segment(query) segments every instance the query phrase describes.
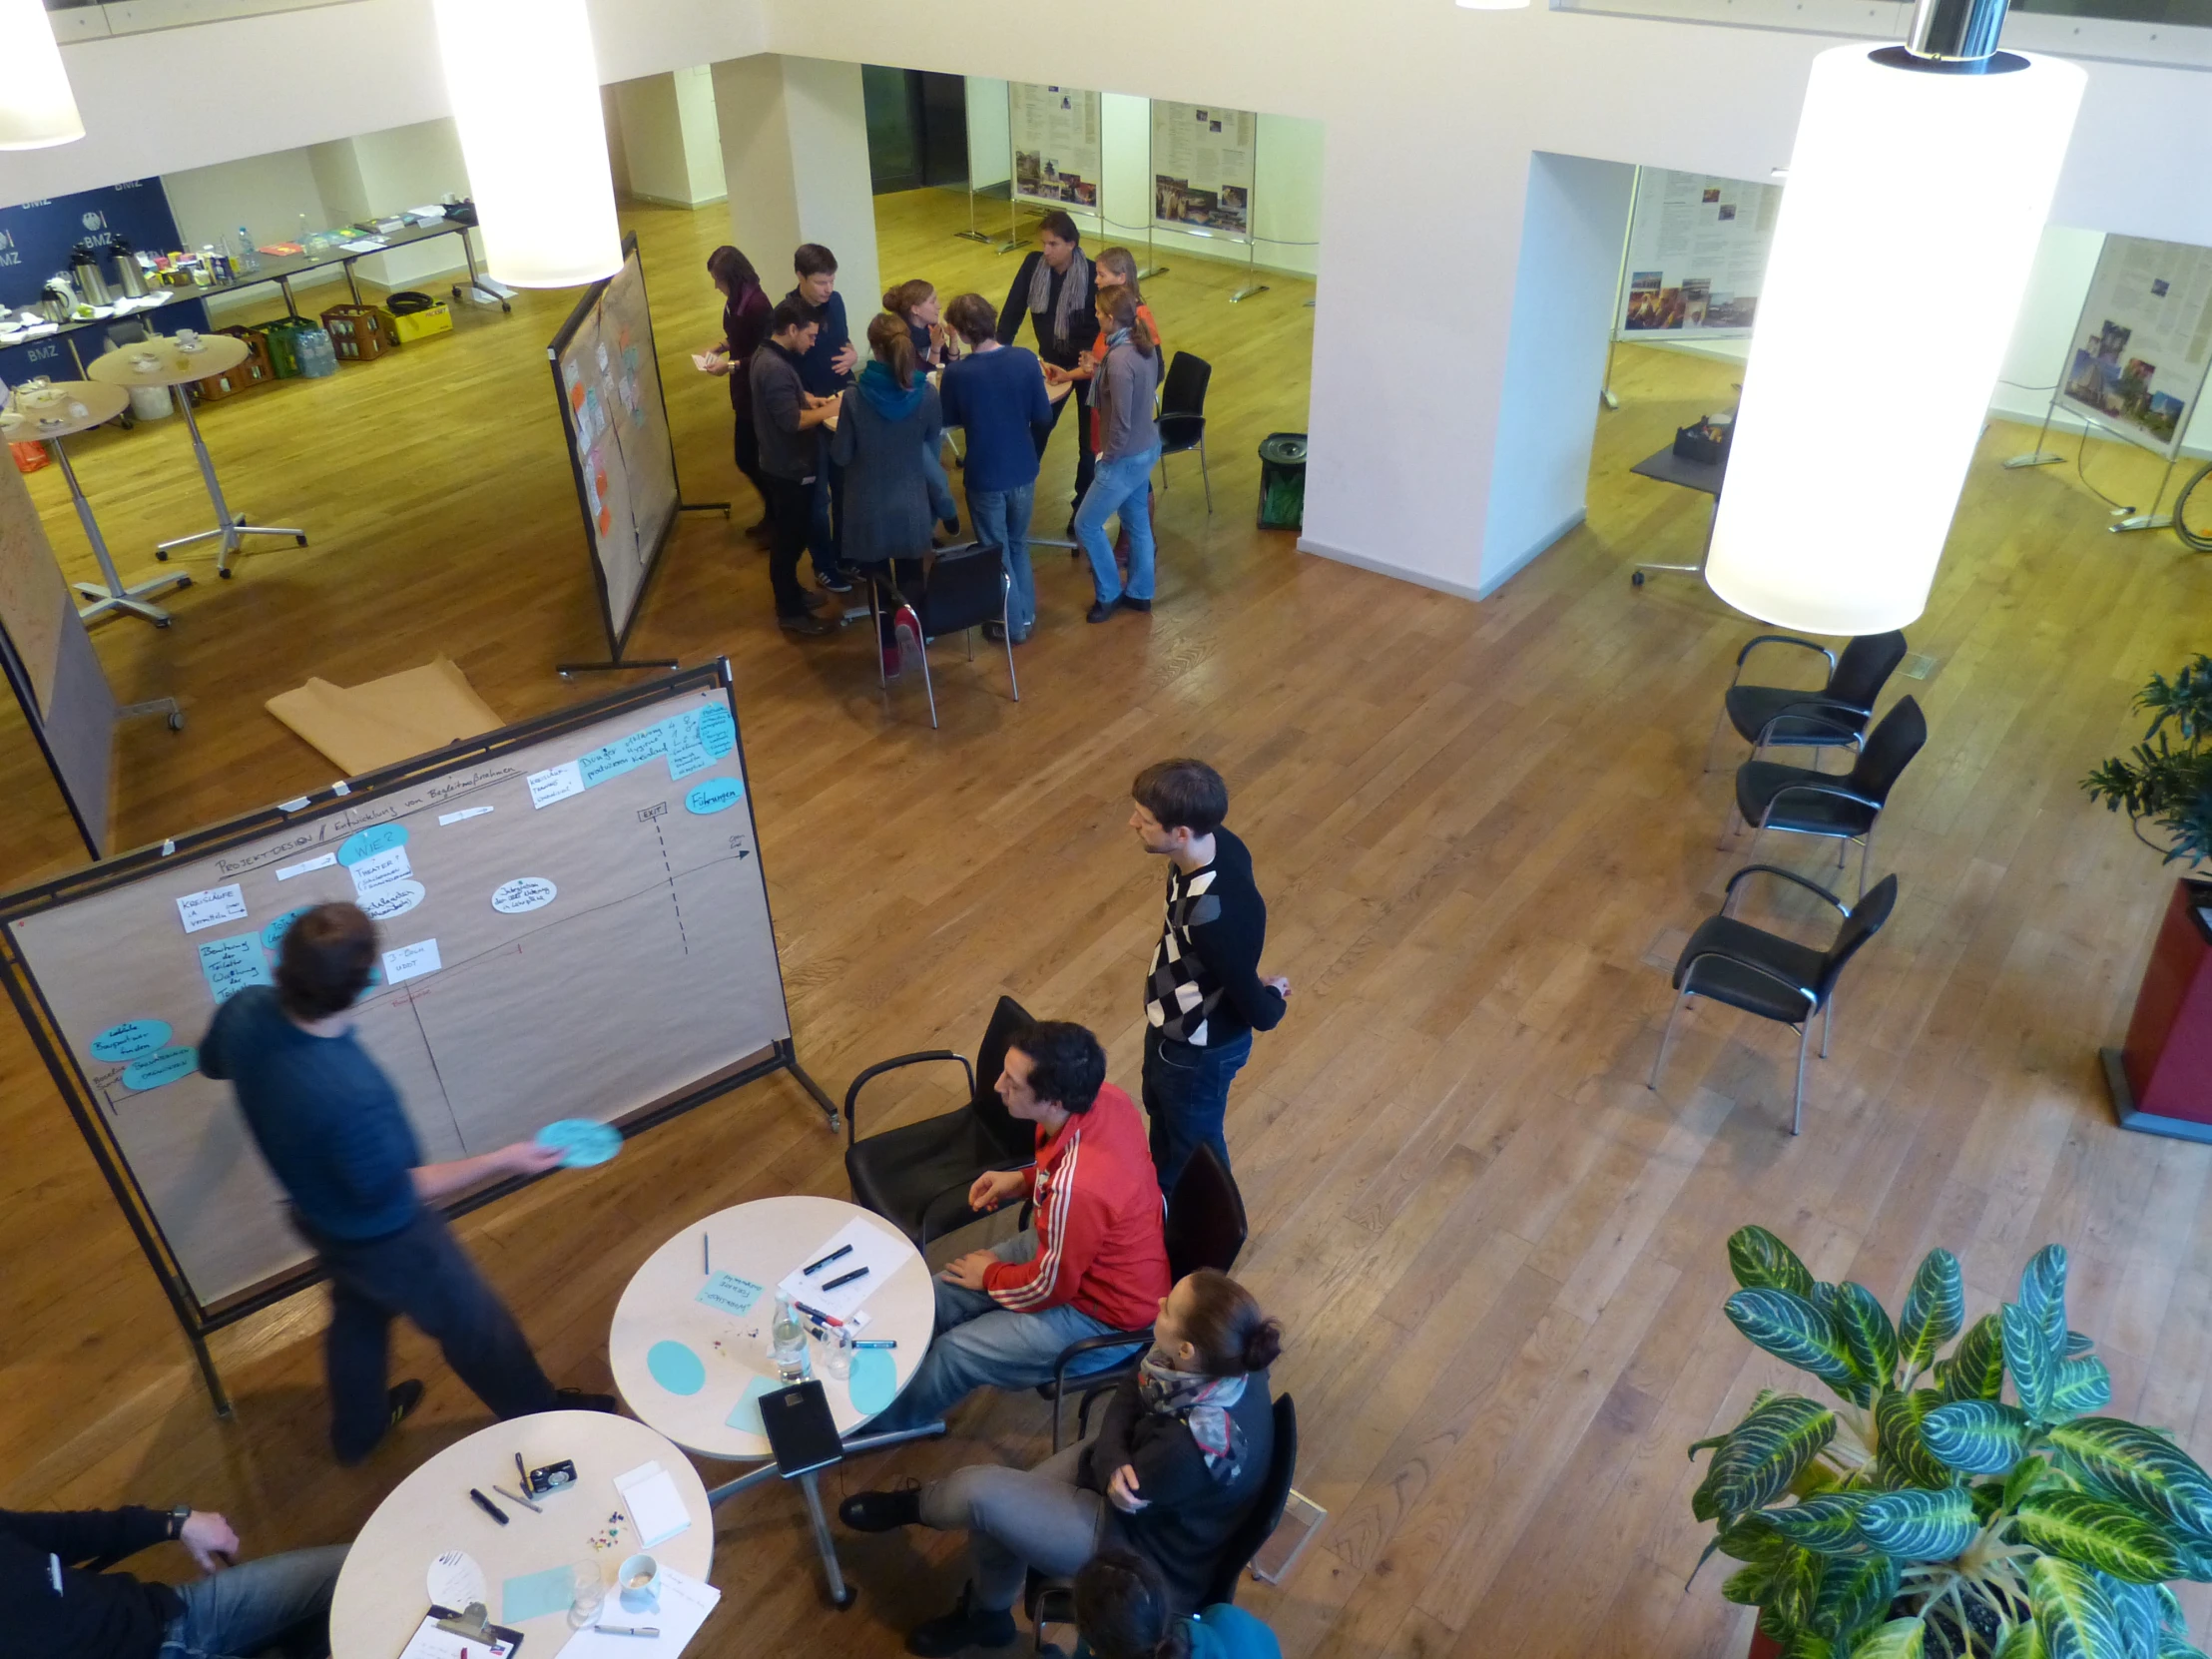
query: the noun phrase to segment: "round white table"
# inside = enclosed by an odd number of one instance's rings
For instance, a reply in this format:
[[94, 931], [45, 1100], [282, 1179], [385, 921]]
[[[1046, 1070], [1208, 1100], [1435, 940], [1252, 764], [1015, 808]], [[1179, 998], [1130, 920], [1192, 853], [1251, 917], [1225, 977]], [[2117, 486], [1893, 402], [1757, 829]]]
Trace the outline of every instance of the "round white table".
[[[754, 1461], [774, 1454], [765, 1433], [732, 1424], [747, 1393], [780, 1387], [769, 1346], [777, 1285], [788, 1274], [807, 1265], [856, 1217], [879, 1230], [894, 1245], [897, 1264], [862, 1304], [867, 1320], [858, 1340], [892, 1343], [893, 1397], [906, 1386], [926, 1353], [934, 1328], [934, 1282], [920, 1254], [893, 1225], [849, 1203], [821, 1197], [789, 1196], [748, 1203], [715, 1213], [679, 1232], [641, 1265], [619, 1302], [610, 1334], [610, 1363], [621, 1397], [640, 1418], [688, 1450], [712, 1458]], [[822, 1344], [815, 1343], [812, 1364], [848, 1453], [943, 1432], [942, 1422], [882, 1436], [853, 1436], [872, 1414], [854, 1406], [848, 1382], [828, 1377]], [[798, 1472], [833, 1606], [848, 1607], [854, 1598], [842, 1577], [813, 1471]], [[705, 1379], [688, 1392], [677, 1392], [656, 1378], [648, 1355], [659, 1345], [682, 1345]], [[762, 1288], [759, 1297], [742, 1316], [697, 1301], [712, 1278], [733, 1274]], [[713, 1489], [708, 1500], [716, 1505], [782, 1472], [772, 1462]]]
[[[611, 1590], [620, 1561], [642, 1549], [634, 1521], [624, 1518], [618, 1543], [596, 1550], [591, 1541], [625, 1505], [612, 1478], [654, 1460], [672, 1476], [693, 1524], [649, 1551], [665, 1565], [704, 1581], [711, 1572], [715, 1538], [712, 1508], [695, 1467], [666, 1438], [644, 1424], [609, 1412], [555, 1411], [493, 1424], [448, 1447], [417, 1468], [383, 1500], [353, 1543], [336, 1585], [329, 1617], [332, 1659], [395, 1659], [417, 1628], [428, 1609], [427, 1572], [445, 1550], [465, 1550], [482, 1567], [491, 1622], [502, 1624], [501, 1587], [506, 1579], [596, 1559]], [[575, 1485], [535, 1500], [543, 1513], [533, 1513], [492, 1490], [495, 1484], [518, 1490], [514, 1458], [518, 1451], [529, 1468], [568, 1458], [577, 1466]], [[519, 1623], [527, 1652], [549, 1659], [570, 1636], [565, 1608]], [[469, 1488], [481, 1490], [511, 1518], [501, 1527], [470, 1500]]]

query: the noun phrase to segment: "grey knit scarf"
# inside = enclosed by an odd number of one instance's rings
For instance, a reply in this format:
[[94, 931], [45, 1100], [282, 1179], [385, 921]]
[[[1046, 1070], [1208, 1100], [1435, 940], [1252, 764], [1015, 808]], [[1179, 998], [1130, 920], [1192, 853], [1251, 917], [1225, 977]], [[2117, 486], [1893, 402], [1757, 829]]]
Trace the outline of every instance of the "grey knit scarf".
[[1034, 317], [1041, 317], [1049, 306], [1052, 312], [1051, 331], [1053, 345], [1064, 350], [1071, 338], [1073, 319], [1091, 304], [1092, 279], [1090, 259], [1078, 247], [1074, 250], [1056, 306], [1051, 299], [1052, 270], [1040, 253], [1033, 275], [1027, 303]]

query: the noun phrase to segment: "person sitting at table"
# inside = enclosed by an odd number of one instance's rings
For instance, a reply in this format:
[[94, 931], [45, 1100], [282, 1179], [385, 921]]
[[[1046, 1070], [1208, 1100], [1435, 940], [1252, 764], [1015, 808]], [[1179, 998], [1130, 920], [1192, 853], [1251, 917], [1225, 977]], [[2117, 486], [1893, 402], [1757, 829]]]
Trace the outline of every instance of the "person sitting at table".
[[1012, 1607], [1031, 1567], [1051, 1576], [1070, 1576], [1109, 1546], [1133, 1549], [1160, 1572], [1176, 1615], [1195, 1612], [1231, 1539], [1259, 1500], [1274, 1454], [1274, 1416], [1267, 1372], [1282, 1351], [1282, 1329], [1235, 1280], [1210, 1268], [1185, 1277], [1159, 1305], [1151, 1346], [1138, 1372], [1116, 1385], [1096, 1434], [1027, 1471], [973, 1464], [919, 1488], [857, 1492], [840, 1503], [839, 1516], [856, 1531], [885, 1531], [911, 1524], [968, 1532], [969, 1578], [954, 1609], [913, 1629], [906, 1651], [930, 1659], [972, 1646], [1004, 1646], [1014, 1638]]
[[1215, 1603], [1190, 1618], [1178, 1614], [1165, 1578], [1150, 1559], [1132, 1550], [1118, 1548], [1102, 1550], [1076, 1574], [1072, 1590], [1079, 1640], [1075, 1659], [1281, 1659], [1281, 1646], [1268, 1624], [1233, 1603]]
[[[875, 315], [865, 331], [872, 358], [863, 366], [854, 387], [843, 394], [829, 457], [843, 471], [843, 558], [871, 579], [882, 597], [878, 618], [886, 674], [898, 667], [891, 629], [900, 591], [919, 592], [923, 557], [931, 546], [932, 490], [929, 470], [943, 430], [938, 390], [918, 373], [906, 325], [888, 312]], [[936, 488], [945, 488], [939, 471]]]
[[1036, 618], [1035, 584], [1028, 539], [1038, 465], [1035, 440], [1038, 432], [1049, 432], [1052, 410], [1038, 358], [1025, 348], [1001, 345], [996, 336], [996, 313], [981, 295], [969, 292], [952, 300], [946, 319], [969, 347], [969, 354], [948, 366], [940, 378], [940, 396], [945, 423], [963, 427], [968, 437], [964, 479], [970, 522], [980, 545], [999, 549], [1009, 580], [1008, 622], [985, 624], [986, 636], [1022, 644], [1030, 635]]
[[[948, 1264], [935, 1283], [935, 1336], [901, 1395], [871, 1424], [878, 1431], [926, 1426], [977, 1387], [1027, 1388], [1051, 1380], [1058, 1355], [1077, 1340], [1109, 1333], [1143, 1332], [1169, 1285], [1161, 1201], [1143, 1124], [1128, 1094], [1106, 1081], [1106, 1055], [1090, 1030], [1070, 1022], [1038, 1021], [1014, 1037], [996, 1088], [1010, 1115], [1036, 1125], [1037, 1160], [1025, 1169], [985, 1172], [972, 1183], [967, 1202], [978, 1213], [1027, 1196], [1034, 1204], [1034, 1225], [991, 1249], [971, 1252]], [[1070, 1376], [1127, 1362], [1130, 1349], [1107, 1348], [1086, 1354]]]
[[[9, 1635], [3, 1651], [14, 1659], [212, 1659], [261, 1653], [282, 1640], [288, 1651], [328, 1653], [325, 1616], [348, 1547], [341, 1545], [296, 1550], [233, 1566], [241, 1542], [223, 1515], [182, 1506], [167, 1511], [140, 1507], [70, 1512], [0, 1510], [0, 1615]], [[204, 1576], [179, 1586], [141, 1580], [130, 1574], [97, 1570], [88, 1564], [131, 1556], [165, 1541], [182, 1542]]]

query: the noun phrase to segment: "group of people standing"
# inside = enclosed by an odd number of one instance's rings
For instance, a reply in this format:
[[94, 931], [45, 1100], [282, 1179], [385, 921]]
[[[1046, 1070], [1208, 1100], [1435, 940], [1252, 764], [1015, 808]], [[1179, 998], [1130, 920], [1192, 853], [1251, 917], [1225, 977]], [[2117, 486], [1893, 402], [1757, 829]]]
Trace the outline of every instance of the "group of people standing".
[[[915, 278], [892, 286], [864, 331], [866, 362], [852, 338], [831, 252], [812, 243], [794, 253], [796, 286], [772, 303], [752, 263], [735, 247], [717, 248], [707, 268], [725, 297], [724, 340], [708, 355], [709, 371], [730, 379], [737, 464], [761, 494], [768, 512], [753, 533], [768, 542], [777, 620], [802, 638], [832, 633], [836, 624], [818, 613], [864, 578], [883, 594], [885, 671], [896, 669], [887, 616], [925, 580], [937, 528], [956, 536], [960, 520], [941, 455], [946, 428], [963, 430], [967, 511], [978, 553], [998, 555], [1008, 577], [1006, 620], [986, 632], [1019, 645], [1036, 627], [1036, 589], [1027, 543], [1041, 459], [1065, 408], [1077, 407], [1078, 461], [1069, 532], [1090, 564], [1095, 590], [1087, 620], [1100, 624], [1121, 610], [1150, 611], [1157, 572], [1150, 475], [1161, 454], [1156, 402], [1164, 374], [1161, 335], [1138, 286], [1136, 260], [1122, 248], [1087, 256], [1070, 217], [1049, 213], [1001, 308], [970, 292], [941, 305], [933, 284]], [[801, 554], [812, 557], [818, 591], [799, 583]], [[1014, 344], [1026, 312], [1036, 349]], [[1118, 517], [1121, 547], [1108, 540], [1106, 525]]]

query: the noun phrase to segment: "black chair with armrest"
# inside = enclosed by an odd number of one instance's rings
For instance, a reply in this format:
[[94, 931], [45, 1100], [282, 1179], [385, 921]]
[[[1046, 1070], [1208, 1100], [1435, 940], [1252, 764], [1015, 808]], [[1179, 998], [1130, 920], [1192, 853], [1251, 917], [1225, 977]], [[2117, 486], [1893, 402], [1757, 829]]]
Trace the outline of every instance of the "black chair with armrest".
[[[1767, 747], [1858, 749], [1880, 692], [1906, 656], [1907, 642], [1902, 631], [1853, 638], [1840, 656], [1816, 642], [1789, 635], [1763, 633], [1742, 649], [1708, 748], [1708, 763], [1722, 724], [1730, 725], [1752, 748], [1755, 761]], [[1827, 683], [1818, 690], [1741, 684], [1744, 666], [1755, 650], [1766, 644], [1788, 645], [1820, 654], [1830, 666]]]
[[1205, 446], [1205, 403], [1211, 376], [1211, 363], [1179, 349], [1171, 361], [1163, 384], [1158, 424], [1161, 440], [1161, 476], [1163, 492], [1167, 486], [1166, 456], [1196, 450], [1200, 456], [1207, 509], [1211, 514], [1210, 472]]
[[[1164, 1225], [1164, 1239], [1171, 1284], [1204, 1267], [1230, 1273], [1248, 1237], [1248, 1223], [1239, 1188], [1210, 1146], [1201, 1144], [1193, 1153], [1168, 1200]], [[1062, 1446], [1062, 1404], [1072, 1390], [1080, 1393], [1078, 1438], [1085, 1436], [1092, 1400], [1135, 1373], [1154, 1336], [1151, 1327], [1137, 1332], [1103, 1334], [1071, 1344], [1056, 1358], [1053, 1381], [1038, 1386], [1039, 1395], [1052, 1402], [1054, 1451]], [[1123, 1360], [1109, 1367], [1070, 1376], [1070, 1368], [1086, 1356], [1118, 1348], [1129, 1349]]]
[[920, 666], [933, 729], [939, 725], [926, 646], [930, 640], [953, 634], [965, 634], [968, 659], [974, 661], [974, 628], [996, 621], [1005, 642], [1012, 701], [1020, 702], [1008, 620], [1010, 582], [998, 550], [978, 547], [970, 551], [938, 553], [930, 562], [925, 574], [915, 583], [901, 573], [899, 579], [918, 591], [907, 595], [921, 627]]
[[1864, 898], [1873, 836], [1893, 788], [1928, 740], [1927, 723], [1917, 701], [1909, 696], [1900, 700], [1868, 737], [1848, 775], [1754, 760], [1738, 767], [1730, 820], [1723, 833], [1723, 843], [1741, 824], [1757, 826], [1746, 857], [1756, 857], [1759, 836], [1770, 830], [1838, 839], [1840, 870], [1854, 841], [1862, 848], [1857, 894]]
[[[1736, 872], [1728, 882], [1722, 910], [1701, 923], [1682, 950], [1672, 976], [1676, 996], [1646, 1087], [1656, 1089], [1683, 1004], [1700, 995], [1791, 1027], [1801, 1033], [1793, 1108], [1792, 1136], [1801, 1133], [1805, 1062], [1811, 1027], [1816, 1014], [1823, 1020], [1822, 1058], [1829, 1056], [1838, 979], [1846, 965], [1889, 918], [1897, 896], [1897, 876], [1888, 874], [1857, 904], [1849, 907], [1833, 893], [1806, 878], [1775, 866], [1753, 863]], [[1737, 919], [1731, 912], [1738, 885], [1753, 874], [1773, 875], [1818, 895], [1844, 918], [1833, 942], [1822, 951]]]
[[[1034, 1127], [1008, 1114], [996, 1090], [1009, 1045], [1032, 1019], [1011, 997], [1001, 995], [978, 1046], [974, 1064], [952, 1050], [933, 1050], [901, 1055], [867, 1067], [854, 1078], [843, 1101], [849, 1143], [844, 1163], [856, 1203], [898, 1227], [918, 1248], [977, 1219], [965, 1197], [975, 1178], [986, 1171], [1021, 1168], [1035, 1160]], [[971, 1097], [964, 1108], [860, 1138], [856, 1135], [856, 1103], [863, 1086], [880, 1075], [923, 1062], [947, 1062], [961, 1065]]]

